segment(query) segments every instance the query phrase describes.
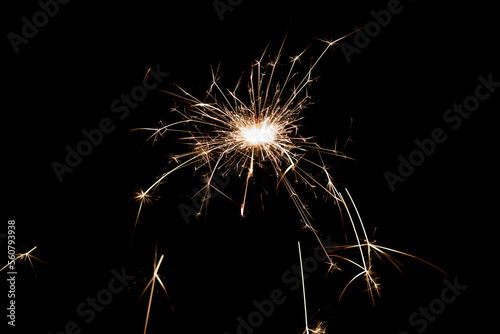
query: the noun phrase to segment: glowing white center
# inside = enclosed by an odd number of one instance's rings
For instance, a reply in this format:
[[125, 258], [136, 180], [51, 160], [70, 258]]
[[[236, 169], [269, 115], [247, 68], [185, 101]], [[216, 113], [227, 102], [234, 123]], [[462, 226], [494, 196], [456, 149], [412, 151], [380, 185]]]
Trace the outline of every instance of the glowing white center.
[[259, 125], [253, 125], [242, 129], [241, 132], [243, 137], [245, 141], [251, 145], [257, 145], [262, 144], [269, 143], [273, 141], [275, 137], [275, 128], [266, 124]]

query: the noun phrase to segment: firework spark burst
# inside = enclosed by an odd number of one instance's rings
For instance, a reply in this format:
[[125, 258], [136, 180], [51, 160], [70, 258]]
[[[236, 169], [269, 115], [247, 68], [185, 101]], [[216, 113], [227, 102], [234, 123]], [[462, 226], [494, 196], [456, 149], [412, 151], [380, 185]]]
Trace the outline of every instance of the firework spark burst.
[[[134, 231], [145, 203], [150, 202], [157, 187], [172, 173], [193, 164], [196, 170], [205, 169], [202, 203], [198, 215], [205, 208], [213, 190], [223, 194], [214, 181], [215, 172], [221, 172], [226, 175], [234, 169], [245, 182], [240, 200], [229, 199], [238, 204], [241, 217], [245, 216], [250, 182], [256, 167], [276, 176], [276, 191], [280, 185], [285, 187], [300, 216], [303, 226], [314, 234], [321, 248], [328, 255], [329, 271], [339, 269], [333, 259], [338, 258], [350, 262], [362, 270], [347, 283], [340, 295], [340, 299], [349, 285], [359, 277], [364, 277], [370, 297], [374, 302], [374, 296], [380, 294], [380, 286], [373, 271], [373, 255], [386, 257], [399, 269], [399, 262], [387, 253], [394, 252], [416, 258], [415, 256], [380, 246], [376, 246], [370, 241], [358, 211], [347, 189], [339, 191], [331, 173], [323, 160], [326, 155], [349, 159], [341, 150], [320, 147], [311, 137], [301, 136], [300, 131], [304, 111], [312, 102], [307, 88], [316, 80], [312, 75], [313, 70], [329, 49], [348, 36], [359, 30], [332, 41], [320, 40], [327, 44], [318, 58], [312, 62], [305, 74], [300, 75], [297, 68], [307, 48], [296, 56], [290, 58], [289, 67], [284, 70], [281, 66], [284, 39], [276, 57], [265, 63], [266, 48], [261, 57], [252, 64], [246, 87], [246, 93], [241, 93], [243, 74], [232, 90], [223, 90], [219, 84], [218, 68], [212, 71], [212, 80], [204, 99], [199, 99], [184, 89], [176, 85], [180, 94], [158, 89], [172, 96], [181, 103], [173, 109], [181, 119], [168, 125], [161, 121], [158, 127], [133, 129], [150, 131], [149, 140], [155, 142], [169, 132], [182, 134], [179, 139], [189, 144], [189, 149], [170, 158], [177, 165], [162, 174], [147, 189], [137, 191], [135, 198], [140, 203], [134, 226]], [[314, 192], [321, 191], [335, 202], [342, 215], [342, 222], [345, 226], [342, 212], [346, 211], [351, 231], [355, 238], [355, 244], [343, 246], [334, 251], [358, 248], [359, 262], [327, 250], [313, 224], [314, 218], [293, 185], [299, 181]], [[324, 330], [321, 323], [317, 332]], [[309, 171], [316, 170], [315, 174]]]
[[[139, 208], [134, 227], [135, 228], [144, 204], [149, 201], [156, 187], [175, 171], [190, 165], [195, 165], [195, 169], [206, 168], [207, 176], [203, 190], [203, 204], [209, 200], [212, 188], [220, 192], [213, 180], [216, 171], [225, 171], [236, 170], [245, 181], [243, 194], [239, 205], [240, 215], [245, 217], [248, 187], [256, 166], [264, 170], [271, 171], [277, 178], [276, 190], [282, 183], [287, 190], [300, 215], [302, 223], [315, 234], [325, 253], [327, 252], [323, 246], [316, 231], [312, 226], [313, 218], [300, 196], [296, 192], [290, 179], [300, 180], [314, 191], [319, 188], [336, 200], [340, 199], [332, 176], [323, 162], [322, 154], [348, 158], [340, 150], [321, 147], [309, 137], [300, 136], [299, 131], [303, 112], [311, 103], [307, 88], [313, 81], [312, 71], [328, 50], [350, 34], [332, 41], [325, 41], [326, 47], [320, 55], [311, 65], [308, 71], [299, 80], [296, 67], [307, 48], [297, 56], [291, 58], [289, 67], [282, 76], [277, 74], [282, 55], [284, 41], [277, 56], [267, 64], [263, 61], [267, 48], [259, 59], [252, 65], [247, 86], [247, 97], [240, 96], [242, 76], [238, 81], [234, 89], [225, 91], [218, 84], [218, 70], [212, 70], [212, 82], [203, 101], [197, 98], [179, 86], [180, 93], [174, 93], [162, 90], [180, 100], [184, 106], [173, 108], [182, 117], [179, 121], [166, 125], [161, 122], [159, 127], [134, 129], [152, 131], [150, 138], [154, 142], [168, 132], [176, 132], [186, 134], [179, 139], [187, 141], [191, 149], [185, 152], [171, 157], [178, 165], [164, 173], [150, 186], [145, 190], [139, 190], [135, 197], [139, 202]], [[323, 177], [316, 177], [306, 171], [302, 165], [308, 165], [318, 169]], [[320, 163], [315, 161], [309, 155], [318, 155]], [[199, 210], [199, 215], [206, 205], [202, 205]], [[330, 260], [330, 266], [334, 268], [334, 263]]]

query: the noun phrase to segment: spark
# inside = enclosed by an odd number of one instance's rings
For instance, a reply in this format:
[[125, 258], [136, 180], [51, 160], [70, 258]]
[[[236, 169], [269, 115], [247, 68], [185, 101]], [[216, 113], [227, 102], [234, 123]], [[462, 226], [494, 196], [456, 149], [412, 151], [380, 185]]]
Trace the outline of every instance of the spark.
[[323, 321], [317, 321], [314, 327], [312, 328], [308, 328], [306, 333], [306, 331], [302, 332], [305, 334], [309, 333], [316, 334], [326, 334], [326, 323]]
[[[352, 197], [347, 189], [345, 189], [349, 200], [356, 215], [354, 216], [340, 193], [342, 201], [346, 210], [356, 238], [356, 244], [331, 247], [333, 251], [352, 249], [358, 249], [360, 256], [360, 261], [358, 262], [346, 257], [330, 252], [329, 256], [342, 259], [358, 267], [361, 271], [352, 278], [344, 287], [338, 299], [339, 303], [350, 284], [354, 282], [359, 277], [364, 277], [371, 302], [375, 305], [375, 297], [374, 292], [380, 297], [381, 286], [378, 282], [373, 267], [373, 257], [374, 253], [380, 259], [382, 255], [394, 265], [398, 271], [402, 273], [401, 268], [402, 264], [388, 253], [390, 252], [399, 254], [416, 259], [436, 269], [446, 275], [449, 276], [444, 270], [429, 262], [414, 255], [390, 248], [378, 245], [370, 241], [365, 228], [360, 214]], [[355, 217], [359, 224], [356, 226], [355, 221]]]
[[41, 260], [32, 254], [31, 253], [38, 247], [36, 246], [24, 253], [17, 253], [15, 254], [15, 258], [9, 262], [2, 268], [0, 270], [1, 271], [13, 264], [17, 261], [28, 261], [34, 272], [35, 272], [34, 266], [32, 260], [32, 259], [36, 260], [45, 264], [45, 262]]
[[307, 311], [306, 295], [305, 290], [305, 283], [304, 279], [303, 270], [302, 256], [301, 252], [300, 241], [298, 243], [299, 256], [301, 273], [302, 288], [303, 296], [304, 307], [305, 325], [305, 330], [307, 334], [309, 334], [308, 316]]
[[148, 204], [152, 202], [153, 198], [151, 194], [147, 194], [149, 193], [142, 190], [140, 190], [136, 192], [134, 197], [132, 198], [136, 201], [140, 203], [139, 205], [139, 209], [137, 214], [134, 226], [131, 237], [130, 243], [132, 242], [135, 231], [139, 217], [140, 214], [144, 203]]
[[[143, 333], [146, 334], [150, 314], [153, 296], [156, 280], [160, 284], [168, 299], [170, 302], [170, 298], [168, 293], [163, 282], [158, 274], [158, 272], [164, 257], [163, 253], [157, 263], [157, 250], [155, 245], [155, 251], [153, 267], [153, 274], [147, 285], [139, 297], [140, 299], [151, 285], [151, 289], [146, 316], [144, 331]], [[172, 304], [171, 306], [171, 310], [174, 311]]]
[[303, 266], [302, 256], [300, 242], [299, 240], [298, 243], [299, 259], [301, 274], [302, 287], [303, 299], [304, 308], [305, 328], [302, 334], [311, 334], [309, 333], [318, 334], [326, 334], [326, 323], [323, 321], [317, 321], [313, 328], [309, 328], [309, 320], [308, 322], [307, 304], [306, 299], [305, 284]]

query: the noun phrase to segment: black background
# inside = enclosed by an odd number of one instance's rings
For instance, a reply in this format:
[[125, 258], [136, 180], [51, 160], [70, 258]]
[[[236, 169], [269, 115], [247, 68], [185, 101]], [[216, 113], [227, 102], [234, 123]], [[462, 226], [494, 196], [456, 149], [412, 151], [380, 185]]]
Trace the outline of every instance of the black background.
[[[370, 11], [385, 9], [388, 1], [305, 2], [245, 0], [220, 20], [211, 1], [195, 2], [71, 2], [60, 7], [59, 12], [16, 54], [5, 37], [3, 132], [4, 195], [1, 233], [7, 230], [7, 219], [15, 219], [17, 247], [21, 252], [37, 245], [36, 255], [47, 263], [34, 262], [36, 275], [28, 264], [18, 264], [16, 331], [59, 334], [69, 320], [78, 322], [82, 333], [117, 332], [142, 333], [149, 294], [137, 301], [153, 270], [155, 243], [165, 257], [160, 270], [175, 311], [160, 290], [155, 294], [147, 333], [236, 333], [238, 315], [244, 318], [255, 309], [251, 301], [268, 299], [271, 290], [282, 289], [287, 299], [254, 333], [299, 333], [304, 326], [301, 293], [282, 281], [282, 274], [298, 263], [297, 240], [302, 241], [304, 257], [311, 256], [317, 244], [310, 232], [302, 230], [298, 215], [282, 187], [275, 196], [273, 178], [262, 182], [268, 191], [262, 212], [259, 185], [250, 188], [248, 218], [238, 218], [239, 207], [221, 196], [211, 201], [206, 216], [186, 226], [177, 206], [190, 202], [193, 188], [201, 186], [200, 175], [190, 167], [172, 175], [155, 193], [159, 199], [145, 208], [130, 244], [138, 204], [130, 200], [137, 189], [147, 187], [166, 169], [169, 155], [186, 149], [171, 135], [153, 147], [144, 132], [130, 132], [132, 128], [156, 126], [158, 121], [175, 122], [177, 115], [168, 112], [175, 102], [163, 93], [154, 90], [125, 120], [119, 120], [110, 108], [111, 102], [141, 83], [148, 65], [171, 73], [159, 87], [172, 91], [174, 83], [201, 97], [211, 81], [210, 65], [221, 63], [222, 83], [231, 89], [243, 70], [247, 76], [251, 62], [259, 57], [270, 41], [269, 54], [274, 55], [285, 35], [284, 61], [311, 45], [301, 63], [305, 70], [325, 47], [317, 38], [337, 38], [371, 21]], [[344, 152], [356, 161], [329, 159], [336, 181], [352, 193], [368, 231], [382, 245], [414, 254], [436, 264], [469, 288], [426, 329], [426, 333], [452, 332], [469, 325], [482, 326], [491, 318], [496, 278], [493, 246], [496, 242], [496, 160], [495, 113], [498, 109], [498, 91], [454, 132], [442, 120], [443, 112], [473, 93], [480, 75], [500, 80], [499, 70], [493, 67], [499, 27], [491, 7], [452, 2], [438, 6], [432, 2], [404, 1], [403, 10], [348, 63], [339, 48], [328, 52], [313, 73], [321, 77], [309, 90], [315, 104], [305, 112], [302, 135], [312, 135], [324, 147], [344, 144], [352, 118], [351, 141]], [[329, 322], [327, 333], [396, 333], [409, 329], [408, 316], [441, 295], [446, 275], [412, 258], [397, 256], [404, 263], [403, 275], [387, 263], [379, 262], [375, 268], [383, 285], [382, 296], [373, 308], [361, 280], [352, 284], [338, 305], [336, 301], [343, 287], [356, 272], [348, 263], [341, 263], [345, 270], [323, 279], [327, 266], [322, 264], [306, 282], [309, 316]], [[435, 127], [444, 127], [449, 138], [392, 193], [383, 176], [387, 170], [396, 172], [399, 154], [406, 156], [415, 149], [414, 139], [428, 138]], [[111, 118], [116, 128], [60, 183], [50, 164], [64, 160], [66, 144], [74, 147], [83, 138], [81, 130], [95, 128], [103, 118]], [[114, 270], [124, 269], [137, 278], [87, 325], [77, 313], [75, 307], [107, 286]], [[297, 187], [316, 218], [318, 231], [342, 243], [341, 222], [335, 208]], [[29, 18], [40, 9], [35, 1], [24, 1], [23, 5], [6, 10], [4, 37], [10, 32], [20, 33], [23, 15]], [[235, 176], [226, 191], [238, 201], [244, 183]], [[1, 294], [3, 310], [7, 304], [7, 285]]]

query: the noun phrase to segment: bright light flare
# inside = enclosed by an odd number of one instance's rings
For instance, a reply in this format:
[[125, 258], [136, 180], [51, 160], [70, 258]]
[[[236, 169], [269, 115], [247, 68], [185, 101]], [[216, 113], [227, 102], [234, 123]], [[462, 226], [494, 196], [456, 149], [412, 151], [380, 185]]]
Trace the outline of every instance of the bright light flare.
[[275, 141], [276, 136], [277, 128], [274, 124], [267, 124], [267, 121], [262, 124], [257, 124], [249, 126], [240, 127], [238, 135], [242, 137], [242, 141], [246, 144], [250, 146], [255, 146], [260, 147], [266, 145], [272, 145]]

